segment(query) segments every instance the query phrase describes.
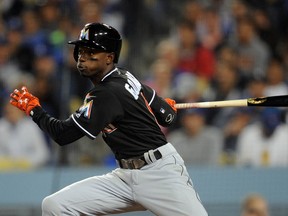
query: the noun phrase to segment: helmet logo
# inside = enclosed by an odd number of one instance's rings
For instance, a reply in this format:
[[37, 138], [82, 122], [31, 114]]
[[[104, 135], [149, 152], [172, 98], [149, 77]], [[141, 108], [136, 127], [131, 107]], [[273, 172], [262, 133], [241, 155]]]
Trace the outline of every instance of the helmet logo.
[[79, 39], [82, 40], [89, 40], [89, 29], [84, 29], [86, 28], [82, 29], [80, 35]]

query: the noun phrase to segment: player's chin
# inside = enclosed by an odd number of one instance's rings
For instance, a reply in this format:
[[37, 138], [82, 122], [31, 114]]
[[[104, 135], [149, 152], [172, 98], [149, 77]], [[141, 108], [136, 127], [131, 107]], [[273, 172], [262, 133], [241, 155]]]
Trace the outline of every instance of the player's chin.
[[87, 78], [91, 78], [95, 76], [95, 73], [91, 72], [92, 71], [83, 70], [79, 70], [79, 74], [83, 77]]
[[84, 77], [89, 77], [89, 71], [86, 70], [86, 69], [79, 67], [78, 68], [79, 74]]
[[80, 72], [80, 76], [85, 77], [89, 77], [89, 76], [84, 74]]

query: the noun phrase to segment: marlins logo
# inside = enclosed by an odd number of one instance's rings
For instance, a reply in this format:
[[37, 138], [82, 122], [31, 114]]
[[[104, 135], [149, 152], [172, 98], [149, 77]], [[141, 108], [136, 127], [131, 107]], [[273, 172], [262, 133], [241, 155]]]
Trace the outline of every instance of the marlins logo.
[[90, 119], [91, 112], [93, 103], [93, 100], [90, 101], [86, 103], [86, 101], [83, 106], [80, 107], [78, 113], [76, 115], [78, 118], [83, 114], [84, 117], [88, 119]]
[[89, 40], [89, 29], [83, 28], [81, 31], [79, 39], [84, 40], [82, 39]]

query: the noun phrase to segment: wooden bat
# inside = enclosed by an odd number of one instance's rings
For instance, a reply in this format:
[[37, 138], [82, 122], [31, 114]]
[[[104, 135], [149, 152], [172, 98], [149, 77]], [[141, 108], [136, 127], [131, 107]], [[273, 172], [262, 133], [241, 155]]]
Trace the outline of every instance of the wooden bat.
[[245, 107], [250, 106], [271, 107], [288, 107], [288, 95], [279, 95], [281, 96], [276, 96], [262, 97], [256, 98], [240, 99], [236, 100], [216, 101], [203, 102], [185, 103], [178, 103], [174, 105], [177, 109], [198, 108], [210, 108], [231, 107]]

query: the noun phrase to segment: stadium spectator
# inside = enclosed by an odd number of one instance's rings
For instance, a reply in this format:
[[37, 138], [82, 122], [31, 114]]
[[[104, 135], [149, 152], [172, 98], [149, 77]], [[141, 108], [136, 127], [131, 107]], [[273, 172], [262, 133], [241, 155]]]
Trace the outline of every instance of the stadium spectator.
[[181, 73], [174, 78], [175, 98], [177, 101], [182, 102], [191, 102], [201, 100], [201, 97], [203, 92], [207, 87], [207, 82], [204, 81], [198, 77], [190, 73]]
[[250, 194], [246, 196], [242, 203], [241, 210], [241, 216], [269, 216], [269, 205], [267, 201], [262, 195], [258, 194]]
[[152, 87], [156, 91], [158, 95], [160, 95], [165, 98], [167, 97], [171, 98], [175, 98], [175, 86], [173, 82], [173, 72], [169, 62], [165, 60], [161, 60], [159, 59], [154, 62], [151, 66], [151, 75], [149, 79], [145, 82], [148, 86]]
[[253, 19], [249, 17], [242, 18], [237, 21], [237, 29], [236, 36], [231, 43], [231, 45], [235, 50], [237, 54], [237, 69], [240, 73], [240, 77], [239, 77], [245, 87], [253, 75], [254, 76], [260, 76], [264, 77], [267, 65], [271, 54], [269, 50], [267, 45], [258, 36], [254, 26]]
[[43, 108], [48, 111], [55, 116], [59, 116], [59, 110], [61, 103], [59, 103], [59, 97], [60, 99], [59, 91], [60, 87], [59, 86], [60, 84], [59, 79], [58, 68], [55, 60], [52, 56], [48, 55], [43, 55], [45, 56], [37, 56], [34, 61], [33, 68], [33, 74], [35, 78], [35, 82], [33, 90], [38, 97], [43, 101], [42, 104]]
[[[237, 72], [234, 67], [224, 63], [218, 63], [217, 66], [215, 76], [213, 80], [214, 82], [209, 85], [207, 90], [205, 91], [203, 96], [205, 101], [209, 101], [228, 100], [237, 99], [241, 98], [241, 91], [237, 87], [238, 80], [238, 76]], [[225, 124], [229, 121], [229, 118], [234, 114], [235, 108], [232, 107], [223, 109], [217, 108], [207, 111], [207, 123], [216, 126], [223, 128]]]
[[232, 67], [236, 67], [237, 65], [237, 54], [235, 50], [230, 46], [226, 44], [222, 46], [218, 49], [218, 50], [216, 54], [217, 56], [217, 63], [221, 63], [230, 65]]
[[18, 83], [21, 79], [22, 73], [18, 66], [15, 62], [11, 61], [12, 55], [11, 57], [11, 52], [10, 47], [8, 43], [4, 41], [0, 42], [0, 82], [2, 82], [4, 87], [8, 91], [12, 90]]
[[171, 132], [168, 136], [168, 141], [172, 143], [186, 162], [187, 164], [192, 165], [203, 165], [214, 166], [219, 165], [219, 161], [223, 144], [223, 135], [220, 129], [216, 127], [212, 126], [207, 126], [205, 123], [205, 111], [202, 109], [191, 109], [184, 111], [181, 121], [183, 127]]
[[263, 9], [259, 8], [255, 10], [253, 14], [254, 16], [255, 29], [261, 40], [267, 44], [271, 52], [271, 54], [275, 55], [277, 53], [276, 48], [277, 50], [277, 34], [279, 33], [276, 28], [276, 26], [273, 26], [273, 24], [269, 16], [269, 12]]
[[47, 37], [47, 32], [44, 31], [44, 28], [41, 27], [40, 18], [39, 20], [38, 15], [35, 10], [30, 9], [32, 10], [24, 10], [23, 14], [21, 16], [22, 23], [23, 42], [23, 46], [27, 47], [32, 49], [34, 54], [37, 56], [52, 54], [52, 48]]
[[269, 63], [267, 68], [266, 75], [266, 87], [264, 91], [264, 96], [287, 95], [288, 93], [288, 86], [285, 79], [285, 72], [283, 67], [280, 61], [275, 59], [272, 59]]
[[11, 106], [7, 101], [4, 108], [4, 116], [0, 120], [0, 169], [19, 169], [38, 168], [48, 164], [50, 158], [50, 153], [43, 133], [31, 120], [27, 118], [23, 112]]
[[163, 39], [157, 44], [156, 49], [156, 59], [167, 61], [171, 67], [171, 69], [173, 72], [173, 76], [177, 76], [180, 72], [181, 73], [185, 71], [181, 71], [178, 67], [179, 59], [179, 55], [180, 51], [176, 43], [172, 40], [167, 39]]
[[203, 15], [202, 19], [199, 20], [197, 27], [197, 38], [199, 38], [199, 42], [205, 47], [211, 50], [215, 51], [222, 44], [223, 40], [223, 35], [221, 23], [221, 19], [220, 15], [216, 9], [212, 7], [205, 7], [203, 11]]
[[288, 132], [288, 126], [282, 122], [282, 114], [280, 109], [276, 108], [264, 108], [261, 112], [259, 121], [254, 122], [254, 123], [247, 126], [243, 129], [239, 136], [237, 144], [237, 164], [240, 166], [267, 167], [288, 167]]
[[227, 122], [223, 128], [224, 137], [223, 146], [223, 150], [221, 158], [221, 163], [224, 165], [235, 165], [236, 161], [236, 156], [237, 144], [239, 136], [239, 135], [246, 126], [252, 121], [253, 117], [252, 117], [254, 113], [250, 109], [240, 108], [235, 110], [228, 122]]
[[178, 40], [177, 42], [179, 47], [180, 53], [178, 65], [179, 70], [187, 72], [194, 74], [199, 77], [209, 81], [213, 76], [215, 69], [215, 59], [214, 52], [205, 47], [198, 41], [195, 28], [195, 24], [189, 21], [185, 20], [179, 23], [178, 30]]
[[231, 9], [231, 13], [234, 20], [237, 21], [242, 18], [250, 14], [251, 9], [247, 3], [247, 1], [243, 0], [233, 0], [232, 2]]

